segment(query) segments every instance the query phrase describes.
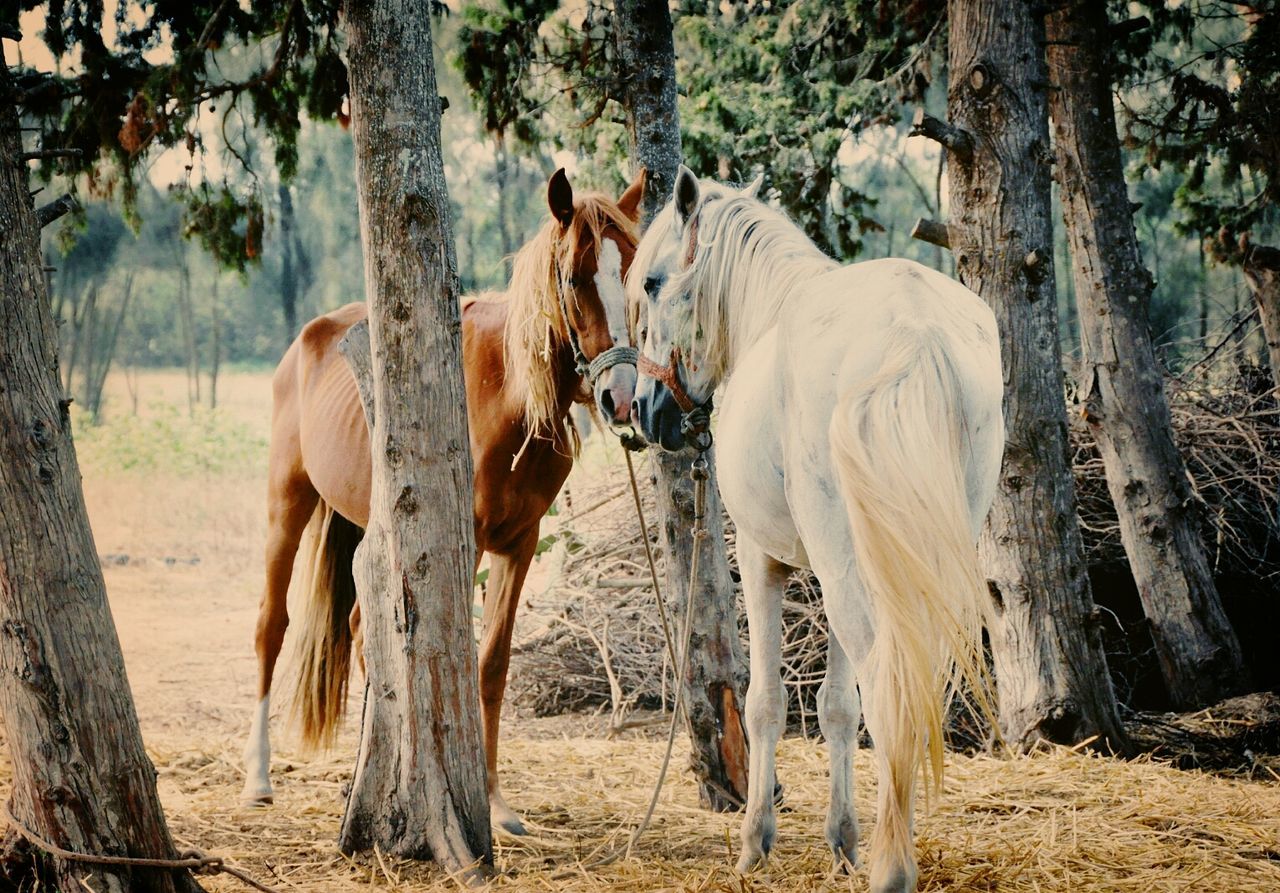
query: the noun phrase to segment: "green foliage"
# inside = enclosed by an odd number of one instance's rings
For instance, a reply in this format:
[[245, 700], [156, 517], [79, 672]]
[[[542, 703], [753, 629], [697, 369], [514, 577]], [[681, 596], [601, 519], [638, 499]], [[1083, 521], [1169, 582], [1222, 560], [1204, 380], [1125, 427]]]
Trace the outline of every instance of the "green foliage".
[[[850, 258], [860, 250], [864, 233], [880, 227], [870, 215], [875, 200], [844, 177], [847, 149], [867, 127], [895, 119], [902, 95], [917, 95], [927, 84], [928, 47], [923, 39], [938, 20], [941, 4], [927, 0], [850, 0], [836, 5], [794, 0], [764, 4], [682, 4], [674, 26], [685, 160], [697, 172], [737, 181], [764, 170], [769, 193], [824, 249], [836, 256]], [[458, 65], [490, 131], [501, 139], [510, 128], [526, 144], [538, 137], [583, 155], [589, 175], [611, 169], [617, 186], [629, 150], [621, 110], [627, 86], [616, 64], [611, 6], [597, 0], [559, 12], [553, 2], [501, 1], [466, 9]]]
[[541, 25], [559, 6], [558, 0], [512, 0], [492, 5], [473, 3], [464, 7], [458, 35], [459, 50], [454, 62], [464, 77], [487, 131], [502, 139], [509, 133], [519, 142], [530, 146], [540, 140], [536, 124], [543, 98], [533, 80], [532, 67], [551, 53], [550, 46], [538, 33]]
[[145, 416], [118, 414], [100, 424], [91, 424], [85, 413], [74, 413], [73, 418], [77, 455], [83, 470], [90, 473], [123, 471], [141, 473], [162, 471], [182, 475], [197, 473], [214, 474], [266, 467], [267, 442], [226, 412], [198, 407], [190, 413], [171, 404], [161, 406]]
[[1237, 262], [1251, 239], [1272, 237], [1277, 220], [1276, 203], [1280, 196], [1280, 74], [1280, 12], [1271, 3], [1247, 9], [1225, 0], [1190, 0], [1175, 6], [1152, 2], [1141, 4], [1153, 25], [1122, 46], [1117, 60], [1129, 86], [1124, 95], [1129, 148], [1143, 150], [1147, 162], [1157, 168], [1167, 165], [1183, 173], [1175, 198], [1182, 231], [1205, 239], [1215, 258]]
[[[106, 10], [101, 0], [62, 0], [45, 4], [44, 42], [55, 56], [78, 58], [65, 74], [18, 70], [19, 108], [40, 129], [44, 145], [80, 149], [80, 157], [58, 162], [56, 170], [77, 184], [83, 179], [89, 195], [120, 199], [127, 217], [135, 215], [138, 190], [133, 174], [138, 163], [153, 149], [184, 147], [193, 158], [205, 151], [197, 127], [201, 111], [222, 112], [222, 133], [242, 100], [250, 107], [255, 123], [272, 142], [278, 175], [287, 182], [297, 172], [297, 139], [303, 102], [313, 119], [328, 119], [339, 113], [347, 78], [335, 44], [339, 5], [335, 0], [292, 0], [286, 3], [237, 4], [213, 0], [153, 0], [143, 6], [119, 3], [112, 25], [117, 34], [111, 46], [104, 41]], [[241, 271], [259, 256], [253, 235], [263, 228], [259, 173], [245, 156], [226, 144], [225, 150], [246, 168], [247, 183], [225, 180], [221, 186], [189, 192], [189, 228], [221, 263]], [[46, 181], [56, 171], [48, 162], [40, 170]], [[39, 7], [37, 0], [21, 0], [23, 10]]]
[[258, 260], [261, 255], [264, 213], [260, 196], [255, 193], [242, 197], [225, 185], [215, 190], [205, 187], [192, 191], [187, 200], [187, 206], [182, 234], [187, 238], [196, 238], [202, 246], [220, 265], [244, 273], [247, 265]]
[[801, 1], [727, 7], [701, 6], [676, 20], [678, 78], [688, 98], [681, 106], [686, 161], [696, 170], [742, 181], [763, 170], [770, 196], [830, 255], [850, 259], [860, 252], [863, 234], [882, 227], [871, 215], [876, 199], [848, 181], [841, 154], [869, 128], [898, 120], [900, 102], [909, 98], [920, 101], [928, 82], [929, 30], [939, 19], [926, 17], [930, 3], [890, 4], [857, 0], [826, 5]]

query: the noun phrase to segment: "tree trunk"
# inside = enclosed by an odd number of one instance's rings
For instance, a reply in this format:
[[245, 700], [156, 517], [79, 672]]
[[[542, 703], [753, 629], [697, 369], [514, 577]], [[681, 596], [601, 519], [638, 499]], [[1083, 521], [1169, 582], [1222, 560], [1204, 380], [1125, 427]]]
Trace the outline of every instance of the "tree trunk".
[[1274, 383], [1280, 386], [1280, 249], [1262, 246], [1252, 246], [1246, 256], [1244, 266], [1244, 274], [1259, 311]]
[[[698, 780], [703, 804], [717, 812], [740, 808], [745, 802], [747, 790], [747, 744], [741, 715], [747, 668], [737, 633], [737, 607], [724, 545], [721, 502], [715, 480], [714, 457], [708, 454], [710, 476], [707, 487], [706, 520], [708, 535], [693, 593], [689, 592], [690, 561], [692, 556], [693, 486], [689, 476], [693, 456], [653, 451], [658, 512], [666, 564], [665, 590], [676, 618], [683, 618], [686, 599], [695, 598], [689, 669], [684, 681], [692, 768]], [[615, 17], [620, 64], [626, 80], [626, 120], [636, 163], [648, 170], [642, 217], [646, 224], [664, 206], [672, 192], [681, 155], [671, 18], [664, 0], [620, 0]]]
[[369, 527], [354, 566], [363, 624], [367, 677], [360, 746], [339, 842], [346, 853], [374, 847], [411, 858], [433, 858], [452, 872], [493, 864], [471, 608], [475, 557], [472, 478], [463, 376], [456, 265], [440, 145], [440, 104], [433, 65], [429, 0], [378, 0], [346, 4], [353, 136], [373, 362], [372, 492]]
[[1053, 269], [1047, 119], [1044, 93], [1043, 26], [1029, 4], [982, 0], [949, 0], [949, 123], [968, 134], [973, 153], [948, 153], [951, 214], [949, 232], [958, 278], [992, 305], [1002, 334], [1007, 439], [997, 496], [981, 538], [981, 550], [997, 612], [991, 638], [999, 690], [1000, 721], [1009, 746], [1028, 748], [1040, 739], [1073, 744], [1095, 735], [1115, 749], [1126, 747], [1083, 559], [1074, 488], [1069, 466], [1062, 368], [1058, 343]]
[[194, 413], [195, 408], [200, 402], [200, 392], [199, 359], [194, 314], [191, 295], [189, 261], [185, 244], [179, 242], [174, 244], [179, 277], [178, 300], [186, 370], [189, 412]]
[[217, 388], [222, 356], [221, 333], [222, 322], [220, 302], [218, 288], [218, 271], [215, 271], [210, 283], [211, 293], [211, 345], [209, 407], [216, 410], [217, 406]]
[[1148, 316], [1153, 280], [1141, 263], [1123, 171], [1111, 92], [1108, 20], [1104, 0], [1078, 0], [1050, 14], [1046, 21], [1049, 80], [1056, 86], [1050, 98], [1061, 201], [1070, 244], [1083, 352], [1085, 417], [1097, 439], [1120, 524], [1121, 537], [1155, 645], [1170, 700], [1177, 709], [1198, 709], [1243, 690], [1247, 677], [1239, 642], [1226, 616], [1203, 551], [1185, 464], [1175, 444], [1169, 409], [1149, 329]]
[[298, 279], [294, 258], [296, 242], [294, 233], [295, 217], [290, 188], [282, 182], [278, 188], [280, 207], [281, 281], [281, 300], [284, 323], [286, 348], [296, 337], [298, 330], [298, 310], [297, 305]]
[[505, 135], [500, 133], [496, 137], [495, 164], [495, 177], [497, 196], [497, 222], [503, 259], [505, 280], [509, 281], [511, 276], [515, 249], [509, 217], [509, 169], [508, 164], [509, 156]]
[[[0, 666], [4, 666], [0, 703], [13, 773], [10, 811], [30, 829], [66, 849], [91, 854], [170, 858], [176, 857], [157, 795], [154, 768], [144, 750], [86, 511], [70, 428], [69, 405], [58, 377], [55, 328], [42, 277], [38, 226], [28, 193], [26, 164], [17, 160], [21, 149], [18, 120], [13, 104], [0, 104]], [[126, 869], [53, 860], [38, 882], [56, 890], [183, 891], [200, 889], [185, 871]], [[10, 90], [8, 68], [0, 62], [0, 96]]]
[[127, 276], [120, 303], [112, 326], [102, 334], [102, 351], [96, 355], [93, 363], [86, 368], [86, 407], [96, 421], [100, 421], [105, 381], [113, 362], [118, 345], [120, 333], [130, 305], [134, 276], [131, 271]]

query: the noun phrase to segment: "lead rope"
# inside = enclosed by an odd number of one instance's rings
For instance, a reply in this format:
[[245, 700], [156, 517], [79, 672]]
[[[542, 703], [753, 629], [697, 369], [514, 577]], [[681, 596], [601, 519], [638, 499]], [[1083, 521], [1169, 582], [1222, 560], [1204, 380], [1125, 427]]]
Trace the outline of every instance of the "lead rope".
[[32, 831], [16, 818], [5, 804], [0, 804], [0, 811], [15, 831], [38, 849], [64, 860], [94, 865], [118, 866], [125, 868], [148, 868], [197, 871], [228, 874], [245, 884], [263, 893], [280, 893], [276, 889], [262, 884], [245, 873], [226, 864], [221, 857], [208, 855], [196, 848], [185, 850], [175, 859], [150, 858], [94, 855], [74, 852], [56, 845]]
[[[694, 517], [691, 533], [693, 545], [690, 561], [690, 575], [687, 589], [682, 646], [676, 678], [676, 693], [663, 761], [645, 816], [628, 841], [623, 856], [629, 858], [634, 845], [649, 825], [657, 804], [671, 759], [679, 716], [684, 709], [683, 698], [691, 641], [694, 596], [701, 542], [706, 535], [703, 517], [707, 471], [705, 452], [700, 451], [694, 461], [689, 474], [694, 484]], [[648, 532], [642, 521], [642, 529], [647, 551], [651, 554], [648, 543]], [[651, 561], [655, 594], [660, 593]], [[668, 638], [669, 652], [675, 666], [675, 655]], [[663, 601], [659, 594], [659, 604], [664, 612]]]
[[[671, 634], [667, 607], [659, 582], [631, 454], [645, 445], [638, 437], [624, 435], [622, 439], [633, 497], [645, 547], [651, 580], [659, 610], [666, 648], [673, 667], [677, 667], [675, 697], [662, 764], [644, 816], [630, 836], [626, 845], [596, 859], [580, 864], [578, 868], [597, 868], [607, 866], [630, 856], [633, 847], [647, 829], [652, 819], [670, 765], [679, 718], [685, 708], [683, 700], [684, 684], [691, 644], [694, 585], [696, 581], [701, 541], [707, 536], [704, 521], [705, 489], [708, 476], [705, 449], [700, 447], [690, 471], [690, 477], [694, 484], [694, 517], [691, 533], [693, 544], [682, 634], [682, 648], [678, 657]], [[563, 872], [553, 876], [552, 880], [577, 875], [577, 870]]]

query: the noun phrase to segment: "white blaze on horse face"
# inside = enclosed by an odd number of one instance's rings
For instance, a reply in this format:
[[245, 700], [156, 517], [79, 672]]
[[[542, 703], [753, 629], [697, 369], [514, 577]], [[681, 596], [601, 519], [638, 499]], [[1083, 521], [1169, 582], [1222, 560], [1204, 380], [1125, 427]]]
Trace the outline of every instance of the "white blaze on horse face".
[[597, 270], [594, 278], [596, 289], [605, 312], [610, 334], [615, 345], [630, 346], [630, 340], [626, 315], [626, 302], [622, 279], [621, 262], [621, 254], [615, 239], [603, 237], [597, 257]]
[[[597, 270], [594, 281], [599, 299], [603, 307], [613, 344], [617, 346], [630, 346], [630, 335], [627, 323], [626, 300], [622, 279], [621, 254], [615, 239], [603, 238], [597, 256]], [[620, 363], [607, 369], [595, 383], [595, 396], [598, 406], [611, 424], [623, 425], [630, 421], [630, 415], [637, 379], [636, 367], [630, 363]]]

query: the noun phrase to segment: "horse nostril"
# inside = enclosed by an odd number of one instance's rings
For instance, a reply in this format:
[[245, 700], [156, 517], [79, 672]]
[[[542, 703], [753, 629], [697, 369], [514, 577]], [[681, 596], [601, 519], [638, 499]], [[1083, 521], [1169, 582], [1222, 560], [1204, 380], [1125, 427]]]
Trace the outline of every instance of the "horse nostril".
[[610, 390], [604, 390], [599, 397], [600, 407], [602, 412], [607, 419], [612, 419], [615, 414], [615, 407], [613, 395]]

